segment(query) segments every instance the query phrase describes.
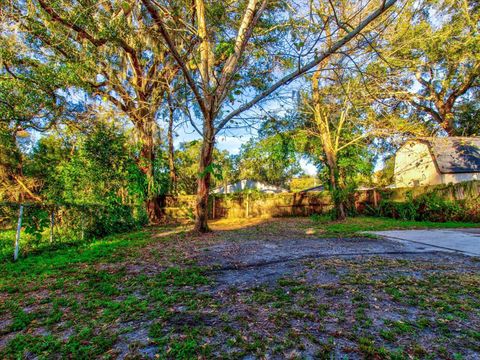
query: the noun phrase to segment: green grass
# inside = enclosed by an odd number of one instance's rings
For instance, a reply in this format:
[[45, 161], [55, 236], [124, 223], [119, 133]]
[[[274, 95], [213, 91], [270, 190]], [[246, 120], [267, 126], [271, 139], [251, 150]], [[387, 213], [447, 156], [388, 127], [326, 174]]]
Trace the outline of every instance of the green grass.
[[[110, 350], [124, 329], [118, 324], [142, 319], [153, 323], [152, 328], [157, 328], [158, 338], [152, 341], [160, 347], [158, 353], [164, 357], [167, 350], [177, 358], [191, 359], [193, 355], [206, 354], [208, 349], [199, 345], [203, 335], [199, 326], [194, 332], [190, 329], [183, 331], [186, 337], [177, 339], [164, 330], [164, 322], [175, 317], [175, 312], [172, 307], [179, 306], [191, 312], [214, 301], [210, 296], [199, 294], [196, 287], [208, 285], [210, 281], [203, 273], [203, 269], [190, 265], [185, 267], [181, 266], [183, 259], [176, 252], [172, 239], [177, 240], [183, 236], [180, 232], [158, 238], [154, 235], [167, 230], [159, 227], [120, 235], [114, 235], [95, 241], [32, 253], [15, 263], [9, 260], [0, 262], [0, 293], [6, 301], [0, 303], [0, 319], [10, 319], [5, 327], [0, 330], [0, 337], [9, 334], [13, 337], [0, 352], [0, 358], [21, 358], [27, 353], [40, 358], [48, 358], [54, 354], [62, 358], [95, 358]], [[136, 264], [138, 259], [147, 260], [158, 265], [172, 261], [179, 266], [162, 266], [154, 273], [133, 275], [126, 270], [127, 264]], [[145, 250], [151, 243], [158, 247], [155, 251]], [[62, 335], [64, 331], [71, 332], [67, 340]], [[35, 329], [42, 329], [43, 334], [35, 334]]]
[[139, 231], [123, 235], [111, 236], [88, 243], [84, 243], [66, 248], [55, 249], [32, 255], [21, 259], [16, 263], [9, 261], [0, 262], [0, 271], [3, 275], [0, 279], [0, 291], [5, 284], [10, 284], [12, 280], [20, 276], [29, 281], [44, 277], [48, 277], [71, 270], [72, 265], [79, 263], [89, 264], [93, 264], [100, 261], [105, 262], [114, 262], [119, 260], [130, 253], [131, 256], [135, 249], [140, 247], [150, 240], [144, 231]]
[[[130, 349], [154, 345], [160, 359], [208, 358], [217, 355], [230, 355], [233, 359], [253, 354], [263, 357], [268, 352], [284, 358], [294, 350], [308, 349], [311, 343], [319, 350], [318, 358], [326, 358], [335, 353], [335, 337], [348, 339], [353, 351], [368, 358], [402, 359], [425, 358], [425, 350], [415, 345], [418, 337], [434, 334], [439, 343], [431, 343], [434, 359], [441, 351], [441, 346], [445, 346], [445, 359], [449, 359], [464, 346], [480, 352], [480, 334], [477, 329], [480, 302], [478, 266], [457, 271], [457, 267], [465, 265], [377, 257], [357, 259], [327, 258], [309, 260], [305, 271], [285, 275], [273, 283], [241, 290], [217, 291], [214, 277], [204, 268], [197, 266], [192, 262], [191, 251], [198, 240], [201, 247], [205, 238], [218, 236], [220, 242], [224, 240], [219, 232], [198, 238], [178, 228], [171, 234], [172, 228], [153, 228], [121, 235], [115, 235], [91, 242], [32, 253], [15, 263], [8, 261], [0, 262], [0, 320], [9, 319], [0, 330], [0, 337], [10, 336], [4, 348], [0, 350], [0, 358], [13, 359], [26, 357], [49, 358], [86, 358], [115, 357], [114, 344], [139, 325], [149, 337], [149, 344], [129, 343]], [[357, 236], [360, 231], [418, 227], [462, 227], [479, 225], [460, 223], [422, 223], [363, 217], [350, 219], [343, 223], [321, 219], [313, 223], [317, 229], [324, 229], [329, 236]], [[372, 317], [371, 311], [383, 309], [386, 302], [385, 312], [396, 312], [398, 319], [381, 321], [381, 316]], [[413, 307], [421, 316], [412, 318], [405, 317], [402, 311]], [[229, 232], [230, 240], [243, 239], [244, 233], [240, 229]], [[259, 232], [283, 234], [271, 225], [254, 230]], [[332, 283], [323, 283], [324, 276], [338, 278]], [[296, 219], [289, 219], [294, 228]]]
[[0, 230], [0, 261], [9, 257], [13, 257], [14, 245], [16, 233], [14, 230]]
[[[66, 250], [68, 254], [69, 249], [79, 249], [89, 247], [95, 247], [102, 243], [102, 247], [107, 243], [111, 244], [112, 240], [116, 241], [122, 238], [121, 234], [112, 235], [101, 239], [84, 240], [76, 239], [62, 238], [56, 237], [53, 244], [50, 244], [49, 239], [49, 229], [45, 230], [40, 239], [38, 239], [26, 233], [22, 229], [20, 240], [20, 257], [27, 257], [36, 254], [42, 254], [43, 252], [54, 253], [62, 252]], [[16, 235], [16, 230], [0, 230], [0, 262], [5, 261], [12, 260]], [[126, 237], [131, 237], [133, 233], [129, 233]]]
[[[20, 256], [24, 257], [31, 254], [74, 246], [82, 245], [87, 242], [79, 239], [73, 239], [56, 236], [53, 244], [50, 244], [50, 236], [49, 229], [44, 230], [40, 239], [37, 239], [30, 234], [26, 234], [22, 228], [20, 239]], [[13, 254], [16, 235], [16, 230], [0, 230], [0, 261], [5, 261], [13, 258]]]
[[333, 221], [328, 217], [317, 217], [313, 218], [315, 227], [320, 233], [319, 235], [327, 237], [345, 237], [366, 236], [361, 232], [370, 231], [378, 231], [398, 229], [430, 229], [453, 228], [467, 228], [480, 227], [480, 223], [458, 222], [446, 222], [414, 221], [397, 220], [391, 218], [369, 217], [360, 216], [358, 217], [350, 217], [341, 222], [337, 221]]

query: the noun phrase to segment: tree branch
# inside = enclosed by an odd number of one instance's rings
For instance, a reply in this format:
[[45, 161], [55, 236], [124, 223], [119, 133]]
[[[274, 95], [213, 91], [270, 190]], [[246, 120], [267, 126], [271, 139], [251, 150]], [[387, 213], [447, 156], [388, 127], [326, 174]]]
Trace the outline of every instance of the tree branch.
[[480, 73], [480, 61], [476, 63], [468, 77], [465, 80], [448, 98], [446, 102], [448, 104], [452, 107], [457, 98], [465, 94], [473, 85], [475, 80], [479, 77]]
[[79, 26], [66, 20], [56, 13], [54, 9], [47, 4], [44, 0], [38, 0], [40, 5], [44, 11], [48, 13], [52, 18], [54, 20], [73, 30], [78, 33], [81, 37], [86, 39], [90, 41], [94, 45], [97, 47], [104, 45], [107, 41], [107, 39], [97, 39], [85, 30]]
[[388, 0], [383, 2], [381, 6], [374, 11], [355, 28], [341, 39], [336, 42], [320, 55], [315, 57], [315, 59], [274, 83], [271, 87], [264, 91], [248, 102], [229, 114], [221, 121], [217, 127], [216, 132], [217, 133], [232, 119], [255, 105], [270, 95], [284, 85], [296, 79], [314, 67], [334, 53], [360, 33], [365, 27], [382, 14], [389, 8], [395, 4], [397, 0]]
[[225, 91], [231, 81], [233, 75], [236, 71], [238, 67], [238, 63], [243, 54], [247, 44], [253, 32], [255, 26], [266, 7], [267, 0], [263, 0], [263, 1], [259, 8], [255, 13], [255, 9], [257, 4], [257, 0], [249, 0], [248, 4], [237, 35], [235, 43], [234, 51], [227, 60], [222, 70], [221, 79], [217, 91], [217, 103], [220, 103], [225, 96]]
[[421, 104], [413, 100], [408, 101], [416, 108], [421, 111], [427, 112], [429, 114], [440, 124], [444, 121], [440, 115], [440, 114], [430, 107]]
[[204, 117], [208, 117], [208, 113], [206, 105], [185, 63], [178, 52], [175, 45], [172, 40], [160, 16], [157, 11], [154, 7], [150, 0], [142, 0], [142, 2], [152, 17], [166, 43], [174, 58], [180, 67], [192, 91]]

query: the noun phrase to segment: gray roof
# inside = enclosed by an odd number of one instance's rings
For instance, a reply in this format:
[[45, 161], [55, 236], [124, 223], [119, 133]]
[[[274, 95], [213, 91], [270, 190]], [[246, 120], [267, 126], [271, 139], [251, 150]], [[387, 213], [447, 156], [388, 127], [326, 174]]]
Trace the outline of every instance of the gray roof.
[[458, 137], [436, 138], [435, 137], [418, 139], [427, 143], [433, 158], [438, 168], [441, 173], [465, 173], [480, 172], [480, 137]]

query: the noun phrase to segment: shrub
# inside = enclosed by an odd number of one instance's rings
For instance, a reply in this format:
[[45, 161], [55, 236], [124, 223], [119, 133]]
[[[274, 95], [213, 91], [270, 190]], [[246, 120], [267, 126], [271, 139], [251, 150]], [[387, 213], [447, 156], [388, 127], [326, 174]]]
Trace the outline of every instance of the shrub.
[[407, 201], [401, 202], [386, 200], [382, 200], [376, 215], [394, 218], [404, 220], [429, 221], [439, 222], [454, 221], [480, 221], [480, 219], [477, 200], [470, 201], [466, 200], [458, 200], [452, 201], [445, 198], [432, 191], [419, 196], [414, 199], [411, 194], [407, 194]]

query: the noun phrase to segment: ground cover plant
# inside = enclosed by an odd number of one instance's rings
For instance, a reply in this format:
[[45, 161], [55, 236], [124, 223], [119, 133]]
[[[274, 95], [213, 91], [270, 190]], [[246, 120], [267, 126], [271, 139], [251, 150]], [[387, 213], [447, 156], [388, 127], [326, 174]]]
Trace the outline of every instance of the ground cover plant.
[[[16, 262], [1, 262], [0, 297], [0, 358], [163, 358], [180, 359], [203, 358], [259, 358], [432, 359], [475, 359], [480, 351], [480, 264], [479, 259], [444, 253], [410, 253], [384, 240], [345, 236], [361, 230], [402, 227], [408, 224], [390, 219], [357, 218], [349, 220], [342, 238], [330, 236], [339, 232], [335, 221], [289, 218], [224, 220], [214, 223], [215, 232], [199, 236], [191, 233], [188, 225], [153, 227], [123, 235], [115, 235], [78, 246], [35, 254]], [[357, 255], [351, 253], [372, 246], [384, 249], [385, 253]], [[335, 255], [328, 251], [348, 245], [350, 255]], [[429, 223], [418, 223], [418, 227], [427, 227]]]
[[463, 222], [455, 221], [439, 222], [427, 221], [399, 220], [390, 218], [361, 216], [349, 218], [345, 221], [331, 221], [329, 216], [312, 215], [312, 219], [314, 222], [314, 228], [317, 229], [320, 236], [367, 236], [362, 232], [369, 231], [377, 231], [401, 229], [420, 229], [465, 228], [474, 228], [480, 225], [475, 222]]

